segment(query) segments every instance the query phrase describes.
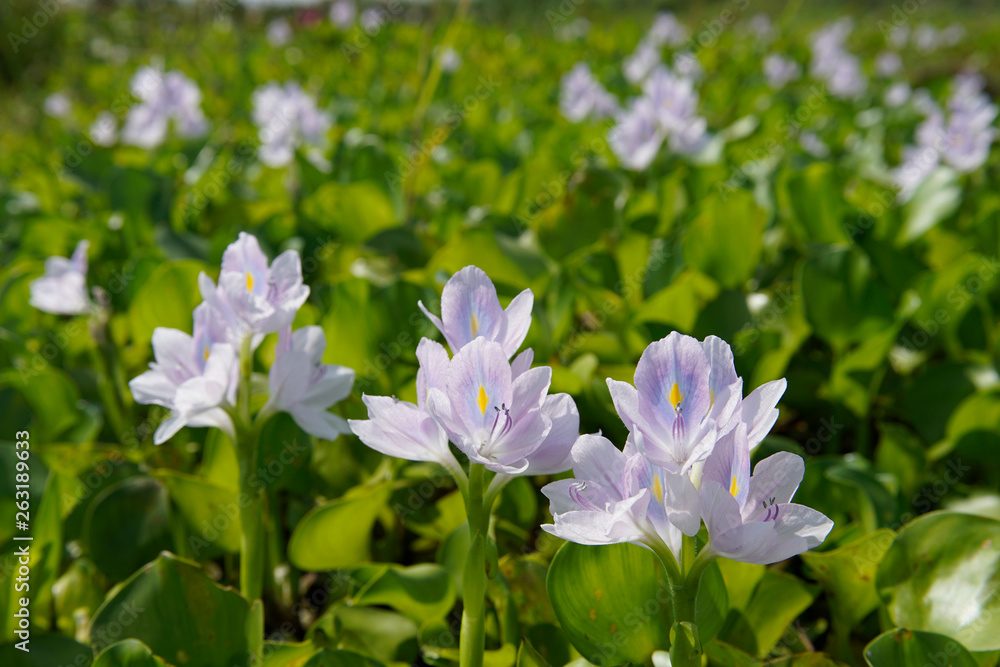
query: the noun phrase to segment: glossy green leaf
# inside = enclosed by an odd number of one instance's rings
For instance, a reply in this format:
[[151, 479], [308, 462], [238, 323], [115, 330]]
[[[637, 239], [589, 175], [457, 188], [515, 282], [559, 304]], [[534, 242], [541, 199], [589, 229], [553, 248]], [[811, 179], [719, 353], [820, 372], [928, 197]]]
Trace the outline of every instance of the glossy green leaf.
[[901, 530], [880, 564], [877, 574], [877, 587], [892, 619], [899, 626], [945, 635], [956, 640], [972, 651], [990, 651], [1000, 649], [1000, 555], [1000, 522], [982, 517], [946, 512], [934, 512], [916, 519]]
[[30, 636], [26, 651], [19, 648], [13, 642], [0, 645], [0, 664], [13, 667], [57, 667], [61, 665], [87, 667], [91, 667], [93, 659], [93, 652], [90, 647], [64, 636], [55, 634], [45, 634], [35, 631]]
[[127, 580], [104, 604], [93, 619], [90, 636], [95, 649], [101, 650], [125, 638], [138, 639], [169, 663], [197, 667], [245, 664], [248, 647], [244, 632], [249, 604], [232, 589], [220, 587], [203, 573], [196, 564], [182, 560], [168, 553], [163, 553]]
[[776, 644], [790, 623], [812, 604], [817, 592], [816, 587], [808, 585], [792, 575], [771, 570], [765, 572], [743, 612], [734, 611], [727, 620], [726, 627], [720, 632], [719, 639], [759, 656], [765, 656]]
[[187, 547], [194, 558], [204, 558], [212, 547], [231, 553], [239, 552], [241, 535], [239, 517], [238, 493], [214, 484], [202, 478], [171, 470], [162, 470], [154, 473], [154, 477], [168, 490], [171, 500], [177, 507], [187, 523], [189, 532]]
[[440, 565], [424, 563], [407, 567], [392, 565], [372, 565], [355, 569], [351, 574], [352, 584], [359, 590], [350, 600], [356, 605], [387, 605], [419, 621], [445, 616], [454, 606], [456, 599], [455, 587], [448, 571]]
[[158, 657], [153, 654], [149, 647], [139, 641], [132, 638], [113, 644], [100, 653], [93, 663], [93, 667], [165, 667], [166, 663]]
[[288, 557], [293, 564], [304, 570], [322, 570], [352, 567], [371, 560], [371, 531], [376, 519], [389, 497], [389, 489], [384, 485], [361, 490], [347, 499], [338, 500], [316, 507], [300, 520], [293, 531], [288, 547]]
[[584, 657], [596, 665], [617, 665], [627, 662], [646, 663], [654, 651], [669, 648], [669, 632], [673, 622], [669, 587], [662, 565], [651, 551], [629, 544], [589, 547], [568, 542], [558, 552], [550, 565], [547, 581], [549, 596], [560, 624], [573, 644]]
[[949, 637], [928, 632], [898, 628], [879, 635], [866, 646], [864, 656], [869, 667], [927, 667], [927, 665], [940, 665], [950, 667], [979, 667], [977, 662], [959, 642]]
[[683, 245], [685, 262], [691, 267], [713, 278], [724, 287], [738, 287], [750, 278], [758, 265], [763, 245], [763, 236], [766, 214], [754, 201], [753, 196], [749, 192], [737, 190], [723, 197], [719, 196], [711, 197], [702, 204], [701, 212], [689, 228]]
[[200, 272], [208, 271], [208, 267], [196, 260], [176, 260], [165, 262], [156, 268], [139, 289], [133, 300], [129, 312], [133, 340], [142, 343], [151, 340], [153, 330], [157, 327], [175, 328], [184, 331], [190, 331], [192, 327], [192, 311], [202, 300], [197, 284], [197, 278]]
[[86, 517], [83, 532], [90, 557], [101, 572], [115, 581], [120, 581], [130, 576], [136, 569], [153, 559], [160, 551], [171, 548], [172, 543], [169, 527], [169, 505], [167, 491], [158, 481], [149, 477], [133, 477], [104, 490], [93, 502]]

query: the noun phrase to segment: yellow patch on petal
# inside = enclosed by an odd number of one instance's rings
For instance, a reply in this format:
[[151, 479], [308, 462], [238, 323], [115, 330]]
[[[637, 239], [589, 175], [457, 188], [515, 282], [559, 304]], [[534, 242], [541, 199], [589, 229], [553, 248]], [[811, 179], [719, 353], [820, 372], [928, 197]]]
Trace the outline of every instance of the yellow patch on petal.
[[488, 406], [489, 398], [484, 388], [481, 384], [479, 391], [478, 400], [478, 405], [480, 409], [482, 414], [485, 414], [486, 410]]
[[246, 286], [248, 293], [252, 290], [254, 282], [253, 276], [250, 272], [246, 272]]
[[203, 358], [206, 362], [208, 360], [209, 356], [210, 350], [208, 345], [206, 345], [204, 349]]
[[657, 501], [662, 503], [664, 494], [662, 484], [659, 476], [658, 475], [654, 477], [653, 485], [653, 489], [654, 497]]
[[475, 314], [471, 314], [471, 323], [470, 321], [471, 336], [473, 339], [477, 337], [479, 327], [477, 318]]
[[730, 492], [733, 497], [736, 497], [740, 490], [740, 486], [735, 475], [733, 475], [731, 483]]
[[684, 396], [680, 391], [678, 384], [675, 382], [672, 387], [668, 399], [675, 411], [677, 410], [684, 397]]

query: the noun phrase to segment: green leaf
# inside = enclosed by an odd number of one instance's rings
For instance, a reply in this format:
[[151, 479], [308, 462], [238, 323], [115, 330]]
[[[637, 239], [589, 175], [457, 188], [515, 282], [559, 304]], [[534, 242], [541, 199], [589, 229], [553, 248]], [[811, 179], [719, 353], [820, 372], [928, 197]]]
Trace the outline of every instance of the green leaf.
[[159, 482], [149, 477], [132, 477], [106, 489], [92, 502], [84, 522], [83, 536], [90, 557], [101, 572], [115, 581], [121, 581], [130, 576], [136, 569], [153, 559], [160, 551], [171, 548], [172, 543], [169, 527], [169, 507], [167, 491]]
[[958, 181], [958, 173], [949, 167], [939, 167], [927, 177], [904, 208], [904, 221], [898, 237], [898, 245], [904, 245], [912, 242], [955, 212], [961, 203], [962, 189]]
[[302, 667], [381, 667], [382, 663], [360, 654], [345, 650], [335, 649], [324, 649], [311, 657]]
[[65, 665], [88, 667], [92, 666], [93, 654], [91, 648], [68, 637], [55, 634], [41, 634], [37, 630], [32, 632], [28, 646], [28, 653], [16, 647], [14, 642], [22, 641], [17, 639], [10, 643], [0, 645], [0, 664], [13, 667], [51, 667]]
[[758, 266], [763, 245], [763, 235], [767, 214], [755, 204], [752, 194], [746, 191], [737, 190], [724, 197], [714, 195], [704, 202], [700, 213], [690, 225], [683, 245], [684, 257], [686, 264], [713, 278], [724, 287], [739, 287], [751, 277]]
[[786, 182], [788, 199], [791, 206], [798, 235], [803, 242], [835, 244], [847, 241], [842, 224], [847, 208], [843, 194], [844, 188], [832, 165], [828, 163], [816, 162], [803, 169], [792, 172]]
[[551, 667], [548, 661], [535, 650], [529, 641], [523, 639], [518, 650], [516, 662], [516, 667]]
[[966, 648], [957, 641], [949, 637], [933, 633], [900, 628], [880, 634], [866, 646], [864, 655], [869, 667], [927, 667], [927, 665], [939, 665], [951, 667], [978, 667], [978, 664]]
[[355, 569], [351, 574], [353, 582], [360, 590], [350, 599], [356, 605], [387, 605], [419, 621], [445, 616], [454, 606], [456, 599], [455, 587], [449, 572], [439, 564], [423, 563], [407, 567], [396, 565], [371, 565]]
[[180, 559], [168, 553], [163, 553], [131, 577], [104, 604], [93, 619], [90, 636], [96, 651], [124, 638], [134, 638], [142, 641], [157, 655], [172, 664], [188, 667], [213, 667], [245, 664], [249, 652], [244, 630], [250, 605], [232, 589], [219, 587], [201, 571], [197, 565]]
[[99, 654], [93, 663], [93, 667], [165, 667], [165, 663], [159, 658], [142, 642], [134, 639], [129, 639], [113, 644]]
[[875, 574], [884, 554], [892, 543], [894, 534], [891, 530], [884, 528], [833, 550], [824, 552], [811, 551], [800, 554], [813, 576], [828, 594], [827, 599], [836, 622], [847, 630], [861, 621], [878, 606], [880, 601], [875, 586]]
[[216, 485], [202, 478], [172, 470], [157, 470], [153, 474], [169, 492], [171, 499], [187, 522], [190, 529], [188, 545], [194, 558], [203, 558], [210, 547], [215, 546], [228, 553], [239, 553], [241, 534], [239, 519], [238, 493]]
[[673, 623], [669, 586], [661, 564], [652, 552], [631, 544], [588, 546], [566, 543], [551, 562], [546, 584], [553, 607], [561, 625], [570, 640], [584, 658], [597, 665], [616, 665], [628, 662], [640, 664], [647, 663], [653, 651], [669, 648], [669, 631]]
[[291, 563], [304, 570], [325, 570], [352, 567], [371, 560], [370, 542], [372, 529], [378, 515], [384, 507], [389, 497], [389, 487], [382, 485], [362, 490], [348, 498], [338, 500], [316, 507], [300, 520], [293, 531], [288, 547], [288, 556]]
[[776, 571], [766, 571], [756, 588], [744, 612], [734, 611], [727, 620], [726, 626], [720, 634], [720, 639], [761, 657], [766, 656], [779, 640], [789, 624], [811, 605], [817, 591], [816, 587], [808, 585], [791, 575]]
[[702, 645], [715, 637], [723, 626], [729, 609], [729, 600], [725, 582], [717, 561], [709, 565], [702, 576], [699, 586], [696, 602], [696, 622], [700, 640]]
[[946, 512], [932, 512], [913, 521], [901, 530], [880, 564], [877, 574], [877, 587], [892, 619], [899, 626], [946, 635], [960, 642], [971, 651], [991, 651], [1000, 649], [1000, 597], [996, 593], [1000, 586], [1000, 522], [983, 517]]
[[158, 327], [176, 328], [185, 331], [191, 331], [193, 320], [193, 309], [202, 301], [197, 283], [199, 272], [208, 270], [205, 264], [195, 260], [174, 260], [165, 262], [156, 268], [146, 281], [142, 285], [132, 301], [129, 313], [133, 340], [141, 346], [151, 339], [153, 330]]
[[328, 181], [302, 202], [302, 212], [322, 228], [336, 232], [344, 240], [351, 243], [360, 243], [396, 225], [396, 216], [391, 202], [383, 190], [372, 182], [364, 181], [349, 183], [343, 183]]

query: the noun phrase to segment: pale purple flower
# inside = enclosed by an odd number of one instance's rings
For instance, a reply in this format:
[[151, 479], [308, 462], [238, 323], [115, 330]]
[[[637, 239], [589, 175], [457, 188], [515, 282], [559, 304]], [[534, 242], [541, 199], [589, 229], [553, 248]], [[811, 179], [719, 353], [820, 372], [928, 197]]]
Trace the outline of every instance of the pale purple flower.
[[178, 71], [162, 72], [154, 67], [143, 67], [138, 70], [131, 81], [132, 94], [141, 101], [130, 109], [121, 132], [122, 142], [151, 150], [164, 142], [171, 124], [179, 137], [186, 138], [202, 137], [208, 130], [208, 122], [201, 110], [201, 94], [197, 84]]
[[441, 301], [441, 318], [435, 316], [418, 300], [418, 306], [444, 336], [453, 354], [457, 354], [465, 346], [477, 338], [498, 342], [508, 358], [512, 357], [523, 342], [531, 323], [531, 311], [533, 304], [533, 294], [528, 288], [516, 296], [504, 310], [500, 304], [495, 287], [485, 272], [474, 266], [467, 266], [452, 276], [444, 286]]
[[709, 533], [709, 543], [706, 548], [712, 554], [747, 563], [768, 564], [784, 560], [820, 545], [833, 527], [833, 522], [821, 513], [808, 507], [790, 502], [803, 478], [804, 466], [802, 458], [789, 452], [780, 452], [758, 462], [751, 477], [750, 454], [746, 426], [742, 423], [719, 440], [705, 464], [699, 490], [701, 512]]
[[199, 287], [204, 300], [225, 324], [228, 334], [226, 339], [238, 346], [245, 336], [254, 336], [258, 342], [261, 335], [281, 331], [290, 326], [297, 311], [309, 296], [309, 287], [303, 284], [299, 253], [291, 249], [283, 252], [270, 265], [255, 236], [241, 232], [238, 239], [224, 251], [218, 286], [204, 273], [199, 274]]
[[223, 334], [213, 321], [215, 315], [206, 304], [201, 304], [194, 312], [194, 335], [174, 329], [159, 327], [153, 331], [152, 343], [155, 360], [147, 371], [129, 382], [129, 387], [137, 403], [159, 405], [170, 409], [172, 414], [158, 426], [154, 434], [154, 444], [162, 444], [184, 426], [203, 427], [217, 427], [234, 438], [233, 423], [228, 411], [235, 405], [238, 382], [238, 362], [234, 347], [224, 340]]
[[698, 493], [689, 476], [672, 472], [651, 464], [637, 451], [632, 443], [626, 444], [624, 453], [601, 435], [586, 435], [580, 437], [572, 452], [574, 479], [559, 480], [543, 487], [542, 492], [550, 501], [553, 523], [541, 526], [544, 530], [563, 539], [585, 545], [632, 543], [657, 551], [660, 545], [665, 545], [676, 557], [681, 553], [682, 535], [692, 536], [698, 533], [701, 523]]
[[297, 147], [302, 146], [319, 150], [324, 146], [327, 134], [332, 124], [332, 119], [328, 113], [319, 110], [314, 99], [302, 90], [296, 82], [288, 82], [283, 86], [272, 82], [256, 90], [252, 95], [253, 116], [261, 143], [259, 154], [261, 162], [270, 167], [282, 167], [292, 162]]
[[629, 439], [650, 462], [674, 472], [688, 472], [711, 452], [717, 438], [743, 423], [750, 434], [752, 448], [761, 441], [776, 421], [778, 413], [775, 407], [785, 388], [785, 380], [765, 383], [744, 399], [742, 395], [742, 380], [736, 375], [731, 348], [719, 338], [711, 336], [702, 341], [675, 332], [649, 345], [639, 360], [634, 376], [635, 386], [608, 378], [607, 382], [616, 411], [629, 431]]
[[938, 151], [932, 147], [905, 146], [903, 150], [903, 160], [899, 166], [891, 170], [890, 174], [894, 184], [898, 189], [897, 200], [905, 203], [911, 199], [919, 187], [939, 165], [940, 155]]
[[901, 49], [906, 46], [910, 35], [910, 30], [907, 24], [897, 25], [890, 28], [886, 38], [889, 45], [894, 49]]
[[279, 47], [285, 46], [292, 40], [294, 33], [291, 25], [287, 19], [283, 17], [278, 17], [270, 22], [267, 27], [267, 31], [266, 35], [269, 42], [272, 46]]
[[356, 5], [350, 0], [338, 0], [331, 5], [329, 13], [329, 18], [332, 24], [341, 29], [345, 29], [350, 27], [354, 24], [357, 13]]
[[446, 350], [440, 344], [425, 338], [420, 341], [416, 354], [420, 365], [417, 376], [417, 403], [413, 404], [393, 397], [363, 395], [363, 400], [368, 409], [368, 420], [347, 420], [351, 429], [365, 445], [388, 456], [414, 461], [437, 462], [459, 477], [465, 474], [449, 448], [447, 432], [435, 417], [427, 410], [427, 395], [429, 387], [442, 387], [446, 385], [446, 376], [450, 361]]
[[763, 70], [769, 86], [774, 89], [778, 89], [782, 88], [790, 82], [799, 78], [801, 74], [801, 67], [793, 60], [777, 54], [771, 54], [765, 57], [763, 64]]
[[801, 133], [799, 140], [799, 144], [805, 151], [814, 157], [822, 159], [830, 155], [830, 151], [829, 146], [819, 138], [817, 134], [808, 131]]
[[449, 46], [442, 50], [438, 55], [438, 60], [441, 70], [448, 73], [456, 72], [462, 66], [462, 59], [458, 52], [453, 48]]
[[643, 97], [650, 102], [654, 111], [658, 127], [665, 137], [669, 137], [671, 151], [683, 154], [692, 154], [698, 151], [708, 139], [707, 132], [707, 122], [697, 112], [699, 97], [691, 79], [677, 75], [667, 68], [662, 66], [655, 69], [643, 86]]
[[57, 256], [46, 258], [44, 274], [30, 283], [30, 305], [45, 312], [63, 315], [77, 315], [90, 313], [95, 309], [95, 305], [88, 296], [86, 281], [86, 274], [88, 265], [87, 256], [90, 241], [80, 240], [69, 259]]
[[673, 69], [679, 76], [693, 81], [700, 80], [704, 75], [704, 70], [700, 62], [695, 54], [689, 51], [682, 51], [675, 54], [673, 62]]
[[70, 114], [72, 110], [72, 105], [68, 96], [62, 92], [55, 92], [46, 97], [43, 104], [43, 109], [46, 115], [56, 118], [67, 118]]
[[646, 79], [656, 66], [661, 63], [661, 57], [659, 47], [643, 40], [637, 47], [634, 53], [625, 60], [623, 66], [624, 76], [629, 83], [640, 84]]
[[118, 129], [116, 117], [110, 111], [104, 111], [99, 113], [95, 120], [90, 126], [88, 132], [91, 139], [98, 146], [106, 147], [114, 145], [118, 138]]
[[652, 100], [645, 96], [634, 99], [629, 108], [619, 113], [616, 125], [609, 130], [608, 135], [609, 146], [624, 168], [636, 171], [643, 171], [653, 162], [663, 143], [665, 135], [658, 122], [657, 112]]
[[515, 376], [503, 347], [498, 343], [479, 336], [460, 349], [448, 365], [441, 384], [427, 386], [427, 410], [445, 427], [450, 439], [472, 462], [482, 464], [492, 471], [509, 475], [525, 474], [529, 466], [529, 457], [544, 443], [552, 428], [552, 420], [543, 409], [551, 378], [550, 367], [531, 368]]
[[883, 99], [885, 106], [892, 108], [897, 108], [903, 105], [910, 99], [912, 92], [908, 83], [901, 81], [895, 82], [885, 91]]
[[916, 49], [925, 54], [935, 52], [941, 45], [941, 41], [939, 31], [932, 25], [928, 23], [920, 23], [914, 30], [912, 36], [912, 42]]
[[687, 29], [676, 17], [672, 12], [659, 12], [656, 17], [646, 37], [651, 44], [657, 47], [665, 45], [674, 48], [681, 46], [688, 40], [689, 33]]
[[387, 24], [390, 18], [388, 12], [379, 7], [370, 7], [362, 11], [360, 18], [361, 28], [370, 35], [376, 34], [383, 26]]
[[902, 70], [903, 64], [900, 55], [894, 51], [882, 51], [876, 56], [874, 67], [876, 74], [881, 77], [889, 78], [895, 76]]
[[770, 42], [776, 37], [777, 32], [770, 17], [766, 14], [762, 13], [758, 13], [751, 18], [748, 24], [749, 29], [751, 33], [758, 41], [765, 42]]
[[847, 51], [845, 47], [845, 41], [853, 29], [853, 21], [847, 17], [826, 26], [811, 36], [812, 59], [810, 68], [813, 76], [825, 82], [832, 95], [842, 99], [854, 99], [863, 94], [867, 88], [867, 81], [862, 72], [858, 58]]
[[321, 363], [326, 347], [326, 339], [322, 328], [318, 326], [306, 326], [292, 332], [287, 329], [279, 333], [279, 342], [274, 362], [269, 371], [268, 380], [270, 396], [262, 410], [262, 414], [278, 411], [288, 412], [303, 430], [319, 438], [332, 440], [351, 431], [345, 419], [328, 411], [329, 407], [350, 395], [355, 375], [354, 370], [341, 366]]
[[939, 33], [939, 37], [942, 44], [946, 46], [954, 46], [960, 43], [967, 33], [966, 29], [963, 25], [956, 23], [948, 26]]
[[609, 94], [592, 74], [588, 66], [584, 63], [577, 63], [569, 72], [562, 77], [560, 89], [560, 109], [564, 117], [575, 123], [589, 118], [596, 119], [611, 117], [618, 111], [618, 104], [614, 97]]

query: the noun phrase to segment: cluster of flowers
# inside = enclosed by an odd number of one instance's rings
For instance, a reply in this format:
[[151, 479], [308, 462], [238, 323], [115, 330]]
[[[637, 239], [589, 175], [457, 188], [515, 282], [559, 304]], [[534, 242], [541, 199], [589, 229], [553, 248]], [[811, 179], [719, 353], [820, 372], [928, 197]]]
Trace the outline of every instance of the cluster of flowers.
[[561, 80], [560, 107], [563, 115], [573, 123], [588, 119], [615, 118], [615, 124], [608, 132], [609, 146], [624, 168], [642, 171], [653, 162], [665, 141], [672, 152], [684, 155], [693, 155], [701, 151], [708, 142], [707, 121], [698, 114], [699, 96], [694, 84], [702, 72], [697, 59], [688, 52], [676, 53], [672, 69], [661, 62], [661, 52], [664, 46], [678, 47], [686, 43], [688, 32], [671, 13], [661, 13], [634, 53], [624, 64], [624, 73], [627, 80], [642, 87], [642, 94], [629, 100], [624, 108], [594, 77], [586, 64], [579, 63]]
[[832, 95], [841, 99], [857, 99], [867, 91], [868, 82], [862, 71], [859, 59], [845, 49], [845, 42], [853, 28], [853, 21], [849, 18], [845, 17], [819, 30], [811, 36], [811, 45], [812, 57], [810, 69], [813, 76], [824, 82]]
[[920, 95], [917, 106], [927, 117], [916, 130], [916, 145], [904, 147], [902, 163], [891, 173], [899, 191], [899, 201], [908, 201], [919, 187], [942, 162], [960, 173], [969, 173], [981, 167], [988, 159], [991, 146], [997, 135], [997, 130], [992, 125], [998, 114], [998, 108], [984, 91], [984, 82], [981, 76], [973, 74], [961, 74], [955, 78], [947, 105], [947, 113], [935, 104], [929, 95]]
[[744, 398], [729, 346], [716, 336], [700, 341], [675, 332], [647, 347], [635, 371], [635, 386], [609, 379], [608, 385], [617, 411], [630, 433], [623, 452], [600, 434], [579, 436], [579, 412], [568, 394], [549, 395], [550, 367], [531, 368], [533, 354], [530, 348], [514, 357], [531, 324], [532, 293], [524, 290], [504, 311], [488, 276], [476, 267], [467, 267], [451, 278], [443, 290], [440, 319], [423, 309], [448, 342], [453, 357], [439, 344], [425, 338], [418, 345], [417, 404], [391, 398], [364, 396], [370, 419], [350, 421], [351, 428], [365, 444], [391, 457], [441, 463], [459, 480], [464, 480], [464, 470], [451, 452], [449, 441], [472, 462], [496, 473], [489, 487], [493, 492], [516, 475], [556, 474], [572, 468], [576, 477], [544, 486], [555, 522], [542, 527], [561, 538], [583, 544], [635, 543], [656, 550], [664, 546], [679, 557], [682, 535], [695, 536], [704, 518], [710, 537], [709, 554], [755, 563], [773, 563], [819, 545], [833, 526], [820, 512], [790, 502], [804, 474], [804, 464], [800, 456], [782, 451], [760, 462], [751, 477], [750, 454], [777, 420], [776, 404], [786, 388], [784, 379], [765, 384]]
[[256, 90], [252, 96], [253, 119], [259, 130], [258, 134], [261, 145], [258, 156], [263, 164], [273, 167], [285, 166], [293, 160], [296, 148], [302, 146], [317, 150], [322, 149], [332, 123], [332, 115], [319, 109], [314, 99], [295, 82], [288, 82], [283, 86], [273, 82]]
[[155, 360], [149, 369], [128, 384], [137, 403], [161, 405], [172, 412], [156, 429], [153, 442], [160, 445], [184, 426], [215, 426], [234, 438], [234, 413], [240, 381], [240, 366], [268, 333], [279, 334], [275, 360], [267, 374], [268, 400], [257, 416], [260, 420], [277, 411], [288, 412], [302, 429], [318, 437], [332, 439], [349, 431], [346, 421], [326, 409], [350, 394], [355, 373], [349, 368], [321, 363], [327, 342], [322, 327], [308, 326], [292, 331], [292, 321], [309, 294], [309, 288], [303, 284], [300, 257], [294, 250], [285, 251], [270, 264], [254, 236], [243, 233], [224, 252], [218, 286], [203, 272], [198, 279], [203, 302], [195, 308], [193, 334], [161, 326], [153, 331], [152, 343]]

